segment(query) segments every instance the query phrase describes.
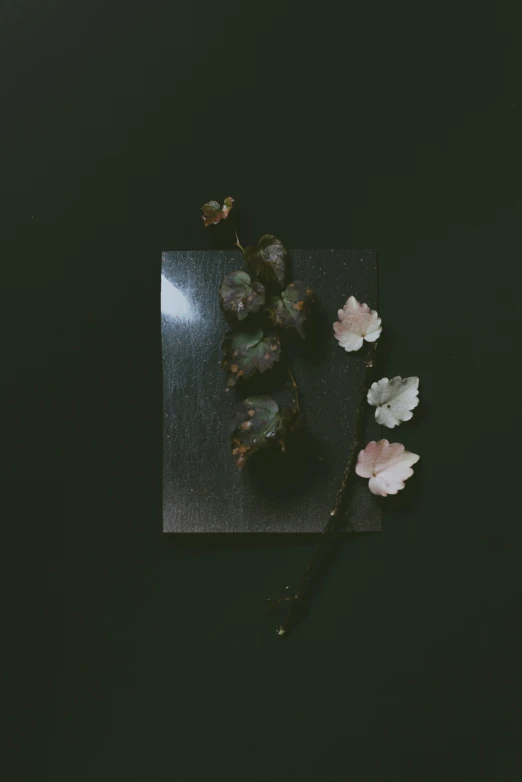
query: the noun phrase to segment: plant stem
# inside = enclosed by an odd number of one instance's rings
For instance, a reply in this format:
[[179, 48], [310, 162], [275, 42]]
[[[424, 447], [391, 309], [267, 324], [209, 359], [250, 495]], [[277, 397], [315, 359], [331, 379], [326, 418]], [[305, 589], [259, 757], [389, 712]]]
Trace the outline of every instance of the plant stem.
[[289, 374], [292, 384], [294, 395], [296, 412], [300, 415], [300, 410], [299, 391], [297, 383], [291, 369], [289, 369]]
[[[333, 534], [341, 531], [346, 524], [342, 512], [349, 481], [353, 474], [357, 455], [364, 429], [363, 425], [367, 408], [365, 404], [377, 343], [373, 342], [367, 357], [362, 389], [355, 420], [354, 435], [342, 481], [336, 496], [335, 505], [323, 530], [321, 540], [316, 546], [306, 567], [298, 589], [290, 596], [285, 596], [275, 603], [276, 607], [283, 602], [287, 603], [288, 609], [286, 619], [276, 632], [281, 636], [286, 635], [297, 626], [307, 613], [322, 574], [338, 548], [342, 540], [333, 538]], [[344, 531], [343, 539], [347, 532], [355, 537], [358, 533], [351, 527]]]
[[237, 231], [236, 231], [234, 227], [233, 229], [236, 241], [235, 243], [238, 248], [243, 252], [244, 252], [244, 248], [241, 244], [238, 237]]

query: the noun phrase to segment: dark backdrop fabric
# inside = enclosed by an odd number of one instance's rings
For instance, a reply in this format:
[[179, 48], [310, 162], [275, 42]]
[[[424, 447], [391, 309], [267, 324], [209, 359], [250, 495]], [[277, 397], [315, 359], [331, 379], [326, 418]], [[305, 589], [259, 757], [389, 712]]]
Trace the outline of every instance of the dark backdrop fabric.
[[[90, 2], [19, 0], [2, 8], [1, 241], [0, 507], [3, 531], [4, 633], [8, 748], [14, 755], [9, 779], [59, 782], [261, 780], [510, 782], [520, 777], [520, 410], [517, 379], [520, 333], [522, 68], [514, 4], [314, 3], [266, 0], [262, 3]], [[313, 544], [307, 539], [178, 538], [161, 530], [161, 373], [159, 287], [161, 250], [224, 246], [223, 235], [201, 226], [199, 205], [232, 194], [238, 201], [241, 233], [251, 241], [269, 230], [291, 247], [375, 247], [379, 249], [381, 313], [386, 330], [385, 373], [420, 376], [422, 406], [396, 436], [422, 458], [403, 494], [386, 502], [382, 533], [346, 544], [327, 577], [307, 619], [285, 642], [275, 635], [276, 621], [263, 618], [264, 601], [298, 578]]]

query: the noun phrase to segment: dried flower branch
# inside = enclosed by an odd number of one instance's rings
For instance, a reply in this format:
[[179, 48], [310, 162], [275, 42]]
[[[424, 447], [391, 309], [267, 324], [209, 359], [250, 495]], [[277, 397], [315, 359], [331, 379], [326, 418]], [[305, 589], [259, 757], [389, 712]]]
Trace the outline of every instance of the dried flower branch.
[[[287, 251], [280, 239], [270, 234], [263, 235], [256, 246], [242, 247], [237, 232], [232, 225], [236, 246], [242, 251], [244, 260], [248, 263], [250, 272], [239, 270], [227, 274], [219, 287], [220, 306], [225, 314], [243, 322], [251, 315], [252, 328], [241, 325], [244, 330], [233, 330], [226, 334], [223, 343], [224, 356], [221, 365], [227, 374], [227, 391], [236, 386], [239, 380], [248, 379], [258, 373], [264, 373], [281, 359], [281, 342], [278, 333], [265, 335], [262, 320], [263, 316], [267, 326], [293, 328], [305, 339], [304, 325], [313, 301], [313, 292], [309, 285], [299, 281], [292, 283], [281, 293], [287, 270]], [[244, 414], [243, 403], [237, 408], [233, 417], [230, 444], [237, 466], [241, 468], [248, 457], [262, 446], [270, 444], [276, 435], [282, 434], [277, 441], [284, 451], [284, 436], [294, 428], [300, 415], [299, 393], [296, 380], [289, 369], [294, 395], [294, 408], [280, 411], [276, 402], [268, 397], [250, 397], [250, 401], [257, 400], [259, 411], [253, 403], [249, 410], [253, 417], [237, 423], [238, 417]], [[215, 224], [227, 217], [234, 202], [234, 198], [226, 198], [223, 207], [216, 201], [207, 202], [202, 208], [205, 225]], [[264, 434], [256, 428], [262, 424], [268, 427]], [[267, 296], [270, 295], [270, 306], [263, 310]]]
[[[311, 603], [321, 575], [336, 549], [345, 539], [346, 534], [357, 535], [344, 513], [350, 483], [356, 474], [369, 480], [369, 491], [380, 496], [393, 495], [404, 488], [405, 482], [413, 473], [412, 467], [420, 458], [398, 443], [390, 444], [387, 440], [373, 441], [359, 451], [368, 405], [375, 407], [376, 421], [391, 428], [411, 419], [418, 402], [418, 377], [384, 379], [370, 383], [377, 341], [382, 331], [381, 320], [377, 312], [351, 295], [338, 313], [339, 320], [333, 324], [334, 336], [346, 353], [360, 350], [365, 341], [371, 343], [365, 363], [365, 373], [354, 425], [354, 434], [342, 480], [320, 542], [313, 552], [297, 590], [280, 598], [274, 606], [287, 606], [287, 617], [277, 632], [285, 637], [306, 614]], [[279, 238], [265, 234], [256, 245], [243, 248], [232, 225], [236, 245], [242, 252], [250, 271], [235, 271], [226, 275], [219, 289], [220, 302], [224, 313], [242, 322], [250, 315], [254, 328], [229, 331], [224, 338], [222, 367], [227, 373], [227, 391], [239, 381], [268, 370], [281, 358], [281, 341], [278, 334], [265, 334], [259, 323], [268, 315], [273, 327], [296, 330], [303, 339], [306, 335], [304, 327], [313, 299], [313, 290], [306, 282], [294, 281], [283, 291], [287, 270], [287, 251]], [[253, 454], [275, 442], [284, 452], [287, 435], [298, 425], [300, 414], [299, 390], [294, 376], [289, 368], [289, 375], [294, 395], [294, 408], [281, 408], [269, 396], [251, 396], [236, 405], [231, 422], [230, 435], [232, 454], [240, 470]], [[228, 197], [222, 208], [217, 201], [206, 202], [202, 208], [205, 227], [227, 218], [235, 199]]]
[[285, 620], [279, 627], [277, 631], [278, 635], [285, 636], [294, 629], [307, 614], [319, 583], [320, 577], [329, 561], [336, 546], [342, 542], [335, 535], [344, 530], [343, 535], [349, 534], [356, 535], [356, 531], [352, 528], [344, 529], [348, 523], [343, 514], [345, 500], [348, 486], [354, 472], [357, 453], [364, 428], [365, 414], [368, 408], [364, 403], [369, 387], [369, 379], [374, 363], [374, 356], [378, 343], [374, 343], [365, 362], [365, 374], [354, 425], [354, 435], [342, 481], [336, 496], [336, 500], [327, 522], [323, 530], [321, 542], [316, 546], [306, 567], [302, 578], [297, 590], [290, 595], [285, 595], [269, 607], [271, 610], [286, 604], [287, 612]]

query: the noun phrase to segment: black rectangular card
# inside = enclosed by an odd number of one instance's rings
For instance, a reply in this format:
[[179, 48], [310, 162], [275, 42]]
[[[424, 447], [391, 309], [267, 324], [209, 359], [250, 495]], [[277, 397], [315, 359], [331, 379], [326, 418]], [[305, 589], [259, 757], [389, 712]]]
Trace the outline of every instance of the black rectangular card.
[[[238, 383], [235, 389], [226, 392], [226, 376], [220, 366], [222, 355], [221, 345], [228, 326], [219, 305], [218, 288], [225, 273], [245, 267], [240, 251], [179, 251], [163, 253], [161, 302], [164, 424], [163, 523], [165, 532], [226, 532], [315, 533], [323, 530], [335, 501], [352, 442], [357, 406], [362, 388], [366, 345], [357, 353], [346, 353], [334, 339], [332, 325], [337, 319], [337, 312], [351, 295], [377, 309], [378, 298], [376, 252], [372, 250], [295, 250], [290, 253], [291, 278], [306, 281], [314, 290], [316, 302], [307, 329], [307, 339], [291, 338], [286, 359], [258, 378]], [[304, 423], [284, 454], [273, 448], [249, 460], [241, 471], [237, 469], [229, 446], [229, 422], [235, 402], [253, 393], [270, 393], [280, 405], [293, 403], [288, 371], [289, 366], [298, 382]], [[356, 479], [351, 493], [350, 520], [355, 530], [376, 531], [381, 528], [380, 509], [365, 480]], [[380, 438], [380, 428], [369, 411], [365, 442]]]

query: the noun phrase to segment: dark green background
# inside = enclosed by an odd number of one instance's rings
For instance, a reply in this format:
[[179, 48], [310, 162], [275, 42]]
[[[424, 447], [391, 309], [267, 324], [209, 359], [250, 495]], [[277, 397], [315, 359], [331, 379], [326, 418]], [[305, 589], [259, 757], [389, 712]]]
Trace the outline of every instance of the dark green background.
[[[95, 782], [229, 779], [253, 782], [269, 780], [510, 782], [520, 777], [520, 403], [519, 399], [521, 216], [521, 60], [514, 4], [242, 2], [77, 2], [22, 0], [2, 8], [1, 236], [2, 240], [0, 498], [3, 530], [4, 630], [9, 717], [8, 745], [15, 755], [9, 781]], [[161, 391], [159, 279], [161, 249], [206, 248], [223, 237], [203, 230], [198, 210], [203, 201], [229, 195], [239, 201], [242, 236], [251, 240], [270, 230], [292, 247], [378, 247], [383, 316], [387, 337], [386, 373], [421, 376], [422, 407], [399, 438], [423, 458], [403, 495], [386, 503], [384, 533], [346, 546], [326, 580], [307, 621], [283, 642], [262, 614], [264, 601], [298, 576], [311, 549], [310, 542], [210, 539], [186, 542], [161, 533]]]

